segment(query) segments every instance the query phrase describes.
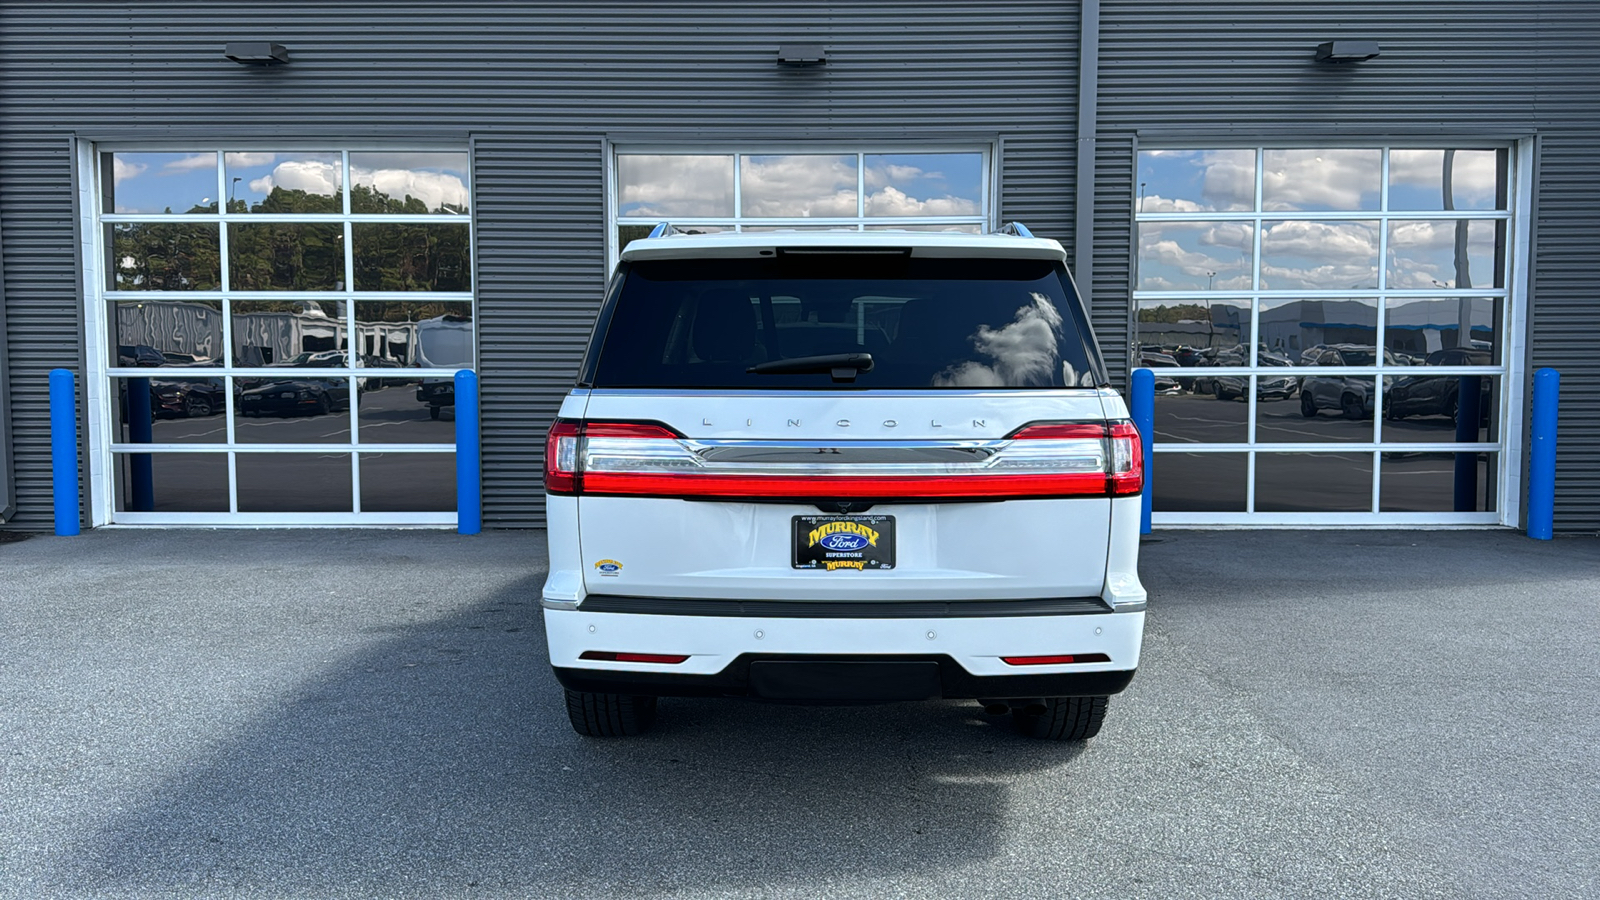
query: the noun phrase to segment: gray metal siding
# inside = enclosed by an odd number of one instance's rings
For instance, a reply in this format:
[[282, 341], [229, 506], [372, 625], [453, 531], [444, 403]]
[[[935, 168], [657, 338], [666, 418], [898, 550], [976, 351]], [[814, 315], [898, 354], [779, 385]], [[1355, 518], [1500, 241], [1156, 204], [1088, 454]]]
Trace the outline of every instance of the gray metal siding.
[[11, 428], [9, 370], [6, 353], [6, 343], [3, 339], [6, 329], [5, 304], [4, 300], [3, 229], [0, 229], [0, 523], [7, 521], [14, 513], [14, 493], [11, 457]]
[[[77, 294], [71, 146], [66, 134], [17, 134], [8, 128], [0, 128], [0, 213], [4, 216], [3, 273], [10, 415], [9, 427], [17, 511], [9, 525], [44, 529], [53, 521], [50, 448], [49, 371], [60, 366], [82, 371], [80, 347], [81, 312]], [[0, 84], [0, 97], [11, 94], [10, 84]]]
[[532, 523], [542, 515], [542, 466], [544, 434], [571, 385], [602, 295], [606, 274], [604, 199], [605, 162], [602, 141], [593, 137], [498, 133], [478, 136], [474, 142], [474, 177], [476, 182], [480, 366], [483, 396], [482, 436], [486, 462], [483, 487], [485, 521], [497, 523]]
[[[1600, 5], [1587, 0], [1410, 0], [1350, 0], [1285, 4], [1279, 0], [1102, 0], [1095, 234], [1097, 311], [1112, 300], [1099, 292], [1121, 290], [1124, 347], [1131, 257], [1130, 211], [1134, 200], [1132, 141], [1189, 143], [1197, 148], [1219, 139], [1312, 142], [1441, 134], [1497, 137], [1541, 135], [1530, 325], [1533, 366], [1557, 368], [1564, 374], [1556, 526], [1563, 531], [1600, 530], [1600, 356], [1594, 352], [1600, 315], [1594, 283], [1594, 241], [1600, 226], [1600, 70], [1594, 66], [1593, 47], [1600, 42]], [[1312, 62], [1315, 45], [1338, 38], [1372, 39], [1381, 45], [1380, 58], [1336, 67]]]
[[[50, 512], [45, 372], [56, 365], [83, 369], [63, 335], [79, 321], [72, 255], [74, 216], [67, 138], [169, 141], [267, 136], [341, 144], [365, 137], [397, 144], [422, 139], [474, 142], [487, 524], [503, 527], [542, 523], [538, 470], [543, 429], [571, 378], [604, 278], [603, 139], [618, 135], [708, 143], [819, 139], [848, 145], [1005, 140], [1000, 213], [1071, 245], [1077, 6], [1058, 2], [838, 2], [553, 3], [291, 2], [240, 4], [172, 0], [159, 3], [0, 3], [0, 220], [3, 224], [20, 527], [46, 528]], [[273, 40], [290, 47], [290, 65], [262, 70], [227, 62], [220, 51], [228, 40]], [[791, 41], [818, 41], [829, 49], [826, 67], [795, 71], [775, 65], [776, 46]]]

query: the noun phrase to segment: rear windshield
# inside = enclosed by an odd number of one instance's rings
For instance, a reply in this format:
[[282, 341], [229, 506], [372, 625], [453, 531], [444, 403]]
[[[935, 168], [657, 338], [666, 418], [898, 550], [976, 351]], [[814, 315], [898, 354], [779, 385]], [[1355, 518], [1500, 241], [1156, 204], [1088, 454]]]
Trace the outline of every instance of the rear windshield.
[[[661, 260], [627, 263], [601, 317], [584, 369], [582, 384], [604, 388], [731, 388], [950, 389], [1092, 387], [1106, 380], [1086, 339], [1087, 325], [1062, 265], [1048, 260], [986, 259], [917, 259], [905, 254], [783, 254], [773, 258]], [[862, 353], [871, 356], [871, 367], [839, 376], [826, 361], [811, 371], [787, 371], [779, 361], [816, 357], [851, 358], [860, 366]]]

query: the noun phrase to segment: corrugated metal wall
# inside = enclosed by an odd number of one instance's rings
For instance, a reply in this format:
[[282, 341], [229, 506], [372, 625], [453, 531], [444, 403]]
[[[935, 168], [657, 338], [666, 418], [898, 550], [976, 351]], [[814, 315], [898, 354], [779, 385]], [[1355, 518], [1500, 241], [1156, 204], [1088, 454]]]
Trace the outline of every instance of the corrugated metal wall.
[[[67, 335], [79, 328], [70, 137], [187, 141], [219, 136], [472, 141], [475, 150], [488, 523], [504, 527], [538, 523], [538, 439], [573, 366], [603, 283], [603, 138], [657, 138], [709, 143], [810, 138], [861, 143], [1004, 138], [1001, 214], [1071, 245], [1077, 3], [846, 2], [534, 3], [288, 2], [252, 5], [203, 3], [0, 3], [0, 203], [19, 527], [46, 527], [50, 512], [45, 374], [56, 365], [80, 366]], [[1287, 5], [1278, 0], [1102, 0], [1100, 120], [1096, 161], [1093, 314], [1112, 367], [1125, 366], [1134, 143], [1179, 135], [1298, 139], [1429, 134], [1542, 136], [1532, 318], [1533, 365], [1561, 368], [1565, 383], [1557, 528], [1600, 529], [1600, 389], [1592, 338], [1600, 313], [1591, 284], [1600, 180], [1592, 148], [1600, 143], [1600, 87], [1590, 53], [1600, 35], [1600, 6], [1586, 0], [1327, 0]], [[222, 43], [267, 38], [290, 46], [294, 63], [269, 71], [223, 61]], [[1343, 37], [1377, 39], [1382, 57], [1337, 68], [1310, 61], [1317, 42]], [[773, 65], [776, 44], [796, 40], [824, 42], [831, 58], [822, 70], [792, 71]]]
[[[1221, 137], [1311, 142], [1428, 135], [1541, 136], [1530, 328], [1533, 367], [1556, 367], [1563, 374], [1556, 517], [1558, 531], [1600, 530], [1600, 295], [1595, 286], [1595, 245], [1600, 233], [1600, 72], [1592, 52], [1600, 40], [1600, 5], [1589, 0], [1352, 0], [1286, 3], [1276, 0], [1102, 0], [1095, 240], [1096, 299], [1104, 304], [1115, 290], [1125, 311], [1130, 270], [1135, 140], [1203, 144]], [[1312, 62], [1316, 44], [1343, 38], [1376, 40], [1382, 56], [1359, 64], [1329, 65]]]
[[[1005, 139], [1001, 213], [1071, 245], [1077, 4], [1039, 0], [826, 2], [559, 3], [285, 2], [248, 4], [174, 0], [130, 3], [0, 3], [0, 186], [20, 527], [45, 528], [50, 516], [46, 372], [59, 364], [82, 368], [71, 352], [79, 305], [74, 279], [71, 133], [90, 139], [194, 140], [271, 135], [289, 139], [472, 140], [475, 150], [486, 514], [490, 526], [528, 526], [541, 522], [538, 469], [542, 432], [571, 376], [604, 282], [603, 138], [614, 136], [722, 143], [815, 139], [854, 144]], [[228, 40], [272, 40], [290, 47], [292, 64], [268, 70], [235, 65], [221, 56]], [[779, 42], [818, 41], [829, 49], [825, 68], [795, 71], [774, 64]]]
[[14, 513], [14, 496], [11, 459], [11, 420], [9, 408], [9, 370], [5, 342], [2, 338], [6, 332], [6, 322], [4, 296], [3, 227], [0, 227], [0, 523], [7, 521]]

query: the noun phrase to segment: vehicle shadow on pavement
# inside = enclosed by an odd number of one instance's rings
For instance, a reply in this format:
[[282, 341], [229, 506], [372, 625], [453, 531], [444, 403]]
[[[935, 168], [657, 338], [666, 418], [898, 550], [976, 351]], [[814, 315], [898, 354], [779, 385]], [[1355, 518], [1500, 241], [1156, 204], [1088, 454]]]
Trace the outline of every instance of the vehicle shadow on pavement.
[[1008, 719], [986, 720], [974, 704], [941, 703], [821, 708], [768, 705], [736, 700], [663, 699], [657, 729], [640, 739], [581, 739], [568, 726], [559, 687], [550, 674], [535, 600], [540, 576], [462, 612], [422, 624], [371, 626], [373, 640], [261, 715], [143, 800], [111, 815], [102, 829], [73, 848], [56, 874], [59, 890], [114, 894], [262, 893], [281, 896], [458, 895], [475, 889], [529, 896], [627, 896], [680, 890], [737, 891], [782, 885], [800, 890], [838, 878], [928, 873], [969, 866], [999, 854], [1012, 800], [1008, 783], [1020, 771], [1055, 769], [1068, 779], [1082, 745], [1035, 742], [1010, 734]]

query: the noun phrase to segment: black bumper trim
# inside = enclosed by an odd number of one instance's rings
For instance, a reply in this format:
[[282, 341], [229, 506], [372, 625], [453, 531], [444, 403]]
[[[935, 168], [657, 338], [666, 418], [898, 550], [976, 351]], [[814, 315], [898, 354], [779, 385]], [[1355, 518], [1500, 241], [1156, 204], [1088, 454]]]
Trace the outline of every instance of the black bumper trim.
[[[663, 672], [639, 672], [553, 667], [554, 674], [565, 688], [586, 692], [657, 696], [710, 696], [743, 697], [801, 703], [858, 702], [885, 702], [909, 699], [907, 683], [936, 665], [937, 678], [925, 695], [931, 699], [1003, 699], [1086, 696], [1108, 696], [1126, 689], [1136, 670], [975, 676], [947, 656], [847, 656], [742, 654], [719, 673], [706, 675]], [[880, 666], [887, 676], [879, 684], [871, 675], [872, 666]], [[756, 678], [752, 680], [752, 664], [757, 662]]]
[[726, 617], [874, 619], [1003, 617], [1105, 614], [1114, 611], [1101, 597], [1075, 597], [1014, 600], [914, 601], [786, 601], [679, 599], [591, 594], [577, 606], [579, 612]]

